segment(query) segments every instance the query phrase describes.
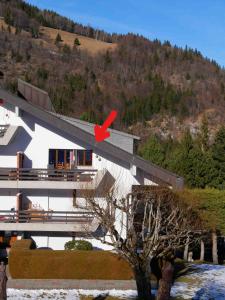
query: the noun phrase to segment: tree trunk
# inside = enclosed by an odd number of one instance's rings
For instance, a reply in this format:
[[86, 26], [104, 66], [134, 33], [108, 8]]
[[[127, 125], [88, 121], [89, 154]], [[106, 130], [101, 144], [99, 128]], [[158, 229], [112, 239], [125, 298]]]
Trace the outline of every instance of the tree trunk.
[[217, 234], [214, 230], [214, 232], [212, 232], [212, 252], [213, 262], [214, 264], [218, 264], [218, 254], [217, 239]]
[[201, 239], [200, 246], [201, 246], [200, 255], [200, 261], [203, 262], [205, 257], [205, 245], [203, 239]]
[[0, 300], [6, 300], [7, 298], [6, 286], [7, 282], [6, 269], [6, 267], [3, 262], [2, 262], [0, 266]]
[[188, 258], [188, 253], [189, 243], [189, 239], [188, 237], [187, 242], [184, 249], [184, 258], [183, 256], [184, 260], [186, 260], [187, 262]]
[[193, 262], [193, 252], [192, 251], [188, 253], [188, 262]]
[[141, 300], [151, 300], [152, 298], [151, 294], [151, 290], [150, 273], [148, 272], [149, 271], [140, 267], [141, 266], [138, 266], [134, 267], [134, 272], [136, 283], [138, 295], [138, 299]]
[[174, 269], [174, 265], [172, 262], [168, 261], [163, 261], [162, 270], [162, 277], [159, 281], [159, 287], [156, 300], [166, 300], [170, 299], [170, 294], [173, 281]]

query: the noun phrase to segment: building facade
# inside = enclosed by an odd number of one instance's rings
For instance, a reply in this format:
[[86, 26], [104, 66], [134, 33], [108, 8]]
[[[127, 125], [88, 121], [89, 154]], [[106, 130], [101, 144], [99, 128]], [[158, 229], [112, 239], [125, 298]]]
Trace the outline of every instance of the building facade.
[[[83, 238], [87, 231], [95, 233], [100, 224], [90, 210], [81, 211], [76, 207], [77, 201], [85, 204], [84, 191], [99, 191], [98, 197], [104, 201], [104, 192], [116, 185], [118, 197], [125, 197], [131, 190], [133, 185], [141, 185], [164, 184], [180, 190], [183, 186], [183, 178], [156, 166], [142, 159], [135, 154], [136, 145], [139, 138], [116, 130], [110, 130], [111, 136], [108, 140], [100, 143], [95, 141], [93, 124], [56, 114], [47, 93], [36, 88], [19, 80], [18, 89], [18, 95], [13, 95], [0, 88], [0, 233], [1, 239], [8, 238], [12, 240], [23, 237], [32, 237], [39, 247], [50, 247], [54, 249], [63, 249], [65, 243], [73, 238]], [[99, 248], [105, 248], [97, 240], [92, 239], [93, 245]]]

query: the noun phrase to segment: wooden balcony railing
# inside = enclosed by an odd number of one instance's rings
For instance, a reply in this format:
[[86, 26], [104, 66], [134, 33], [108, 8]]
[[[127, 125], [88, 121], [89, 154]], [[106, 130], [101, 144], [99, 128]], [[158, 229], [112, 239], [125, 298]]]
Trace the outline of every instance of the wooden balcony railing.
[[77, 212], [59, 211], [52, 211], [30, 210], [21, 210], [17, 211], [7, 210], [0, 210], [0, 223], [62, 223], [66, 224], [71, 223], [75, 223], [90, 224], [93, 220], [94, 216], [92, 212], [87, 212], [81, 211], [83, 212], [75, 211]]
[[47, 169], [34, 169], [24, 168], [20, 169], [6, 168], [0, 168], [0, 180], [8, 180], [31, 181], [61, 181], [78, 182], [89, 182], [93, 179], [97, 172], [97, 170], [91, 169], [79, 169], [69, 170]]

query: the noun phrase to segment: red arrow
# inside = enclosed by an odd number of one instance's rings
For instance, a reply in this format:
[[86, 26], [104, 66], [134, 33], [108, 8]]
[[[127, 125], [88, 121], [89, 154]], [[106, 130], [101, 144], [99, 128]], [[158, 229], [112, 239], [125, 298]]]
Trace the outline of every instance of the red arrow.
[[113, 110], [105, 121], [103, 125], [101, 126], [97, 125], [96, 124], [94, 128], [95, 138], [97, 142], [101, 142], [106, 139], [110, 137], [110, 132], [106, 130], [108, 129], [108, 128], [113, 122], [116, 119], [117, 115], [117, 111]]

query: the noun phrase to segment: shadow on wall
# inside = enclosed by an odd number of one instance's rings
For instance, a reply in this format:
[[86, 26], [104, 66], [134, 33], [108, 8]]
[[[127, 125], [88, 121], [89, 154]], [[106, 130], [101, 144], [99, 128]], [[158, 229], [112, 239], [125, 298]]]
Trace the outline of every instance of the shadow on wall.
[[0, 147], [0, 155], [3, 156], [15, 156], [17, 152], [21, 151], [24, 152], [28, 146], [31, 141], [31, 137], [23, 127], [19, 127], [16, 135], [13, 140], [9, 145]]
[[25, 195], [23, 195], [22, 200], [22, 210], [28, 210], [28, 209], [32, 208], [32, 201]]
[[24, 112], [22, 114], [23, 118], [22, 116], [23, 122], [31, 129], [29, 130], [35, 131], [35, 124], [34, 119]]

